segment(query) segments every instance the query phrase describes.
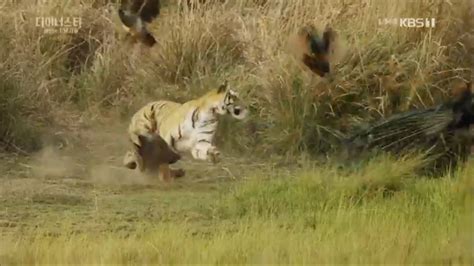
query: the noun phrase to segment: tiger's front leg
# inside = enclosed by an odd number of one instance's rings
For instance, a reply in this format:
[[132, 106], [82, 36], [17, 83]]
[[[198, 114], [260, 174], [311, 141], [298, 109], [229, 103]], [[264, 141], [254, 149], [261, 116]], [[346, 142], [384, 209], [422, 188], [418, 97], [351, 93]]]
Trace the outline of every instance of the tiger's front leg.
[[191, 153], [194, 159], [200, 160], [204, 160], [209, 161], [213, 163], [216, 163], [220, 161], [220, 152], [217, 148], [208, 142], [206, 141], [199, 141], [192, 150]]

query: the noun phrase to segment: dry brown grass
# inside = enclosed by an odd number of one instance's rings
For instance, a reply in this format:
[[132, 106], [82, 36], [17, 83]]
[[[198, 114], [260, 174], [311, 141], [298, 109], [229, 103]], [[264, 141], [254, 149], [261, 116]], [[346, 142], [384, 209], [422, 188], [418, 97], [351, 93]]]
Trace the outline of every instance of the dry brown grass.
[[[151, 99], [167, 98], [184, 101], [200, 94], [225, 78], [247, 99], [253, 115], [244, 125], [224, 122], [219, 136], [231, 149], [294, 154], [302, 151], [321, 152], [330, 150], [341, 136], [362, 119], [376, 118], [411, 108], [429, 106], [446, 98], [452, 82], [472, 79], [473, 24], [472, 9], [468, 0], [453, 3], [441, 1], [395, 1], [388, 4], [381, 1], [272, 1], [266, 2], [238, 0], [225, 3], [208, 2], [191, 9], [164, 2], [161, 17], [150, 27], [160, 42], [154, 48], [132, 47], [124, 42], [114, 3], [105, 1], [70, 1], [59, 4], [52, 1], [34, 4], [23, 1], [8, 2], [1, 8], [0, 85], [0, 123], [0, 140], [11, 150], [36, 150], [51, 131], [79, 132], [82, 125], [105, 116], [126, 119], [142, 104]], [[291, 36], [308, 22], [320, 28], [328, 24], [338, 32], [338, 38], [331, 62], [332, 74], [324, 80], [313, 75], [291, 56], [299, 49], [291, 44]], [[42, 29], [34, 25], [37, 16], [80, 16], [84, 24], [76, 35], [57, 35], [43, 34]], [[378, 19], [387, 17], [433, 17], [437, 19], [436, 27], [413, 29], [377, 25]]]

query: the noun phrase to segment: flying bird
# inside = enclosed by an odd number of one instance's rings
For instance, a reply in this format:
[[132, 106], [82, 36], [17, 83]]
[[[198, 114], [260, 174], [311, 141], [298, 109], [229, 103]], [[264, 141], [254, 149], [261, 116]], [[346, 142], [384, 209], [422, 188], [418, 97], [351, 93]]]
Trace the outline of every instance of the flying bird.
[[123, 26], [127, 32], [127, 35], [131, 37], [133, 41], [137, 40], [141, 42], [147, 46], [152, 47], [156, 42], [156, 40], [152, 34], [148, 30], [146, 25], [150, 23], [159, 16], [160, 10], [160, 0], [122, 0], [122, 3], [118, 11], [119, 18], [123, 24]]
[[299, 44], [302, 49], [301, 59], [304, 64], [314, 73], [322, 77], [326, 74], [330, 72], [329, 54], [333, 42], [335, 38], [335, 33], [330, 27], [326, 27], [321, 37], [314, 27], [310, 25], [311, 26], [306, 26], [300, 29], [297, 35], [297, 40]]

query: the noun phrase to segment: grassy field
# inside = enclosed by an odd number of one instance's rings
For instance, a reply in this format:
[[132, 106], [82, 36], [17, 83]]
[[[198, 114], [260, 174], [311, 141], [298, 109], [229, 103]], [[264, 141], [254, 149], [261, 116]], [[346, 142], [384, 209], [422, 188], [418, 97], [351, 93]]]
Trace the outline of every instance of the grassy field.
[[472, 198], [474, 170], [472, 160], [468, 167], [452, 176], [434, 179], [413, 176], [412, 172], [419, 162], [409, 158], [394, 160], [387, 158], [374, 159], [358, 171], [349, 172], [330, 166], [303, 165], [292, 169], [283, 166], [250, 164], [234, 158], [226, 158], [221, 166], [207, 169], [195, 165], [194, 173], [213, 176], [211, 179], [188, 177], [167, 186], [150, 181], [146, 183], [135, 179], [119, 184], [113, 180], [98, 182], [88, 175], [63, 177], [38, 177], [33, 163], [23, 162], [33, 168], [22, 172], [14, 165], [1, 180], [0, 245], [0, 259], [2, 265], [119, 263], [134, 264], [150, 263], [179, 264], [202, 263], [206, 264], [237, 263], [299, 263], [390, 263], [473, 264]]
[[[0, 4], [0, 265], [55, 264], [245, 264], [317, 264], [419, 263], [434, 264], [473, 264], [474, 238], [473, 222], [474, 162], [472, 158], [463, 167], [441, 178], [429, 178], [415, 174], [425, 161], [416, 157], [381, 157], [349, 167], [331, 155], [339, 148], [340, 140], [361, 123], [411, 109], [431, 106], [449, 99], [456, 84], [474, 79], [474, 8], [469, 0], [448, 1], [304, 0], [236, 0], [223, 4], [213, 1], [192, 10], [178, 6], [177, 1], [164, 1], [160, 18], [149, 26], [159, 43], [151, 49], [126, 44], [116, 12], [116, 1], [99, 0], [43, 1], [9, 0]], [[189, 100], [220, 84], [225, 78], [250, 107], [251, 115], [246, 121], [237, 122], [225, 118], [218, 128], [217, 145], [223, 152], [223, 161], [216, 165], [185, 159], [179, 163], [188, 175], [172, 184], [161, 184], [124, 168], [119, 164], [127, 148], [126, 128], [132, 113], [151, 99]], [[332, 73], [323, 79], [313, 74], [293, 55], [300, 53], [291, 40], [299, 28], [312, 23], [319, 29], [329, 24], [338, 34], [330, 60]], [[80, 17], [83, 25], [77, 34], [49, 34], [35, 24], [38, 17]], [[436, 27], [411, 29], [378, 24], [379, 19], [397, 17], [436, 18]]]

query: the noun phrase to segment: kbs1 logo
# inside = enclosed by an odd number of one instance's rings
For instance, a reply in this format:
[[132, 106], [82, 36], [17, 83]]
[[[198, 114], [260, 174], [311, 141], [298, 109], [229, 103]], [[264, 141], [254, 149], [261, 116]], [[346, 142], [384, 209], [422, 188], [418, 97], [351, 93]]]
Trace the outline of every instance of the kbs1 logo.
[[378, 25], [387, 25], [396, 26], [404, 28], [434, 28], [436, 24], [436, 19], [434, 18], [381, 18], [383, 19], [378, 19]]

